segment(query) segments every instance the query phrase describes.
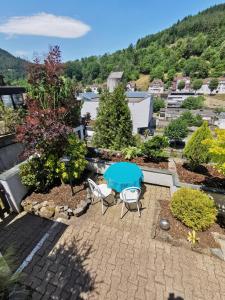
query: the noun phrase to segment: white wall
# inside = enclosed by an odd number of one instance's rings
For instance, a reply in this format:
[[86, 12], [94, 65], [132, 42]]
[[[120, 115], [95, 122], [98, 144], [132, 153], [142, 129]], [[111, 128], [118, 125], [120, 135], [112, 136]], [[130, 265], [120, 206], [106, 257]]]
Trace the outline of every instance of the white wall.
[[128, 105], [130, 109], [131, 113], [131, 117], [133, 124], [133, 132], [136, 133], [138, 132], [138, 128], [141, 128], [148, 127], [150, 122], [152, 118], [152, 114], [153, 104], [150, 97], [147, 98], [140, 102], [133, 102], [135, 103], [129, 102], [129, 104]]
[[[151, 122], [153, 113], [153, 102], [151, 101], [151, 97], [149, 97], [140, 102], [135, 102], [133, 103], [129, 102], [128, 106], [129, 106], [131, 113], [131, 117], [133, 124], [133, 133], [137, 133], [138, 128], [141, 128], [148, 127], [150, 122]], [[98, 103], [100, 103], [97, 101], [84, 101], [81, 111], [81, 115], [84, 116], [88, 113], [90, 113], [92, 121], [93, 120], [95, 120], [97, 116]]]
[[97, 110], [99, 103], [98, 101], [83, 101], [83, 103], [81, 111], [81, 116], [83, 117], [88, 113], [90, 113], [91, 119], [94, 120], [96, 119], [97, 115]]

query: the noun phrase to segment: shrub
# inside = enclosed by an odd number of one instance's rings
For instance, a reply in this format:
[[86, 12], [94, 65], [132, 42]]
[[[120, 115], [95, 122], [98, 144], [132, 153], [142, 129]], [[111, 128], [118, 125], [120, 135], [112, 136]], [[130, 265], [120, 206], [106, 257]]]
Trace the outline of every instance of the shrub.
[[186, 121], [188, 126], [196, 126], [198, 127], [202, 125], [203, 121], [202, 117], [199, 115], [194, 116], [188, 109], [187, 111], [183, 112], [180, 118], [185, 121]]
[[48, 155], [50, 156], [35, 156], [30, 159], [25, 163], [23, 163], [20, 167], [20, 172], [21, 182], [26, 186], [37, 192], [45, 192], [54, 184], [57, 179], [59, 179], [59, 176], [56, 170], [57, 170], [58, 157], [53, 155], [53, 154]]
[[164, 136], [155, 136], [142, 144], [142, 152], [147, 158], [152, 159], [159, 159], [163, 157], [165, 157], [165, 152], [164, 154], [163, 149], [169, 146], [169, 144], [168, 139]]
[[171, 201], [170, 207], [173, 215], [185, 225], [190, 228], [194, 230], [204, 230], [211, 226], [215, 222], [217, 213], [214, 202], [208, 195], [198, 190], [194, 190], [186, 188], [182, 188], [177, 191], [174, 194]]
[[183, 90], [185, 87], [185, 81], [181, 80], [178, 84], [178, 88], [179, 90]]
[[130, 160], [140, 155], [141, 153], [141, 149], [137, 147], [134, 147], [130, 146], [126, 148], [125, 148], [121, 151], [124, 156], [124, 158]]
[[73, 178], [77, 179], [80, 177], [86, 166], [87, 162], [85, 158], [86, 152], [87, 154], [87, 149], [84, 143], [79, 140], [74, 134], [70, 134], [68, 138], [68, 146], [66, 147], [65, 154], [66, 156], [70, 157], [70, 161], [68, 166], [66, 169], [65, 163], [60, 162], [58, 163], [58, 167], [56, 171], [59, 173], [60, 177], [61, 180], [66, 181], [67, 181], [71, 178]]
[[179, 141], [180, 141], [186, 137], [187, 137], [188, 133], [188, 126], [186, 121], [180, 118], [177, 119], [173, 120], [172, 120], [169, 124], [165, 129], [165, 136], [167, 136], [170, 140]]
[[183, 102], [181, 107], [183, 108], [197, 110], [195, 109], [199, 109], [203, 107], [205, 99], [203, 96], [199, 96], [195, 97], [191, 96], [187, 98], [183, 101]]
[[204, 122], [201, 127], [198, 128], [192, 135], [185, 147], [184, 152], [185, 157], [188, 159], [190, 165], [193, 169], [199, 165], [203, 163], [208, 163], [210, 159], [210, 155], [208, 150], [208, 146], [202, 143], [204, 140], [213, 138], [207, 122]]
[[216, 166], [221, 173], [225, 175], [225, 142], [224, 144], [225, 138], [225, 130], [223, 129], [216, 128], [214, 132], [215, 135], [214, 138], [207, 139], [204, 141], [201, 142], [208, 147], [210, 156], [213, 162], [216, 163]]
[[160, 111], [160, 109], [165, 107], [165, 102], [162, 98], [158, 97], [154, 99], [153, 102], [153, 110], [155, 113]]
[[[61, 153], [55, 152], [49, 153], [51, 154], [36, 155], [20, 166], [20, 174], [21, 180], [23, 184], [37, 192], [46, 192], [55, 183], [60, 180], [63, 181], [67, 181], [71, 178], [78, 179], [84, 170], [86, 165], [85, 155], [86, 153], [86, 147], [74, 134], [70, 134], [65, 145], [65, 150]], [[60, 162], [60, 157], [65, 155], [70, 157], [70, 162], [68, 168], [66, 168], [65, 163]]]

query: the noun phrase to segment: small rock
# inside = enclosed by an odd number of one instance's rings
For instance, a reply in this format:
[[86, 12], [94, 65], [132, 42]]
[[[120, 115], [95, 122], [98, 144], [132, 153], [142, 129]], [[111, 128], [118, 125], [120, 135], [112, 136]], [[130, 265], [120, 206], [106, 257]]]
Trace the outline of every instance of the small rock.
[[81, 207], [86, 208], [87, 204], [88, 203], [84, 200], [81, 200], [80, 204], [78, 205]]
[[224, 258], [222, 250], [219, 248], [210, 248], [211, 253], [215, 256], [222, 260], [224, 260]]
[[32, 204], [26, 204], [23, 208], [25, 209], [23, 210], [30, 213], [33, 212], [33, 208]]
[[65, 212], [66, 211], [70, 208], [67, 206], [67, 205], [63, 207]]
[[56, 206], [55, 208], [55, 212], [56, 214], [60, 212], [61, 210], [60, 211], [60, 206]]
[[39, 214], [41, 217], [48, 218], [48, 219], [52, 218], [55, 212], [55, 209], [45, 206], [47, 207], [42, 207], [40, 210]]
[[84, 211], [84, 208], [83, 207], [79, 207], [73, 211], [74, 215], [78, 217], [82, 215]]
[[48, 206], [48, 201], [43, 201], [42, 203], [42, 207], [44, 207]]
[[69, 215], [65, 212], [60, 212], [56, 214], [55, 215], [54, 217], [55, 219], [60, 218], [69, 219]]
[[35, 204], [33, 207], [34, 211], [37, 211], [43, 206], [39, 203]]
[[73, 215], [73, 211], [70, 207], [67, 211], [67, 212], [71, 217]]
[[91, 198], [89, 199], [90, 198], [86, 198], [86, 202], [87, 204], [91, 204], [92, 203], [92, 199]]

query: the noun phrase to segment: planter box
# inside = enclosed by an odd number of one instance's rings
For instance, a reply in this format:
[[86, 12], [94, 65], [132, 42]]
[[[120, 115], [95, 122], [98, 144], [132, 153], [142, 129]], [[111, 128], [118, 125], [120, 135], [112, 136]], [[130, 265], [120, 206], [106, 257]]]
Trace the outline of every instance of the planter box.
[[[177, 174], [167, 170], [160, 169], [156, 169], [145, 167], [139, 166], [142, 170], [144, 177], [144, 182], [150, 184], [168, 187], [170, 188], [171, 195], [180, 187], [179, 178], [178, 180]], [[97, 160], [92, 158], [88, 158], [88, 164], [87, 169], [91, 171], [99, 174], [103, 174], [112, 163], [113, 162], [109, 162], [101, 160]]]
[[0, 175], [0, 182], [3, 186], [5, 190], [6, 194], [6, 197], [10, 206], [12, 210], [19, 213], [21, 210], [21, 202], [25, 195], [27, 194], [28, 190], [21, 182], [19, 174], [19, 168], [21, 164], [19, 164], [5, 172]]
[[19, 157], [23, 150], [23, 146], [19, 143], [16, 143], [15, 140], [15, 135], [13, 134], [8, 134], [10, 135], [1, 136], [0, 139], [0, 172], [2, 172], [11, 168], [22, 161]]

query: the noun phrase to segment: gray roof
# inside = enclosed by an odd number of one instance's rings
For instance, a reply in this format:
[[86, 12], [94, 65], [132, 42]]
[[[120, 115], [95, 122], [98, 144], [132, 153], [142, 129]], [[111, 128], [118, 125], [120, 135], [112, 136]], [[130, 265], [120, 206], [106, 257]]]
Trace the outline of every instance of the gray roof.
[[120, 72], [111, 72], [108, 77], [110, 79], [121, 79], [123, 75], [124, 72], [122, 71]]
[[[128, 91], [126, 93], [125, 91], [126, 98], [131, 102], [139, 102], [151, 96], [150, 95], [148, 92], [142, 91], [144, 92], [138, 91], [133, 91], [135, 92]], [[79, 94], [79, 98], [80, 98], [87, 101], [98, 101], [99, 99], [99, 94], [97, 94], [93, 92], [87, 92], [85, 93], [81, 93]]]
[[99, 96], [100, 95], [93, 92], [84, 92], [86, 93], [81, 93], [79, 94], [79, 98], [83, 98], [81, 99], [86, 100], [90, 101], [93, 100], [98, 100]]
[[126, 94], [127, 98], [146, 98], [150, 96], [148, 92], [142, 91], [137, 91], [131, 92], [133, 91], [128, 91], [124, 94]]

